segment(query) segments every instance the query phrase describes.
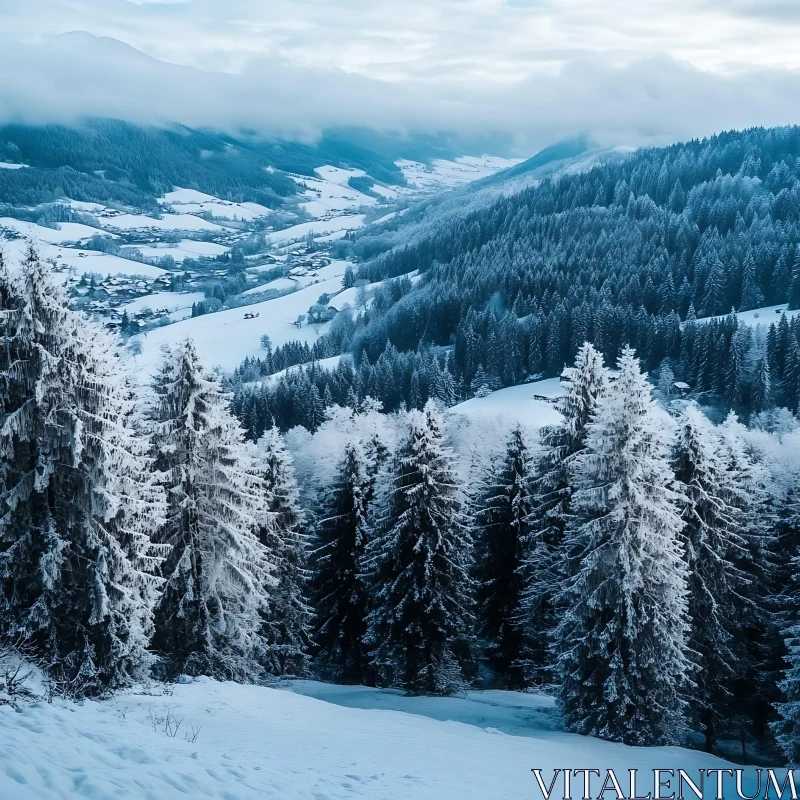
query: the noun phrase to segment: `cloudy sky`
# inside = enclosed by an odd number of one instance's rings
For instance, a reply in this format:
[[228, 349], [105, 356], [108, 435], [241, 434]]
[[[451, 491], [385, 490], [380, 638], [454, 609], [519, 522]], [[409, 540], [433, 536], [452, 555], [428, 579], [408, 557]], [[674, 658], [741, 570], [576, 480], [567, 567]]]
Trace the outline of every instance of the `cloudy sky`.
[[329, 124], [360, 124], [411, 130], [497, 131], [512, 134], [521, 151], [534, 149], [560, 136], [588, 132], [613, 144], [665, 141], [736, 126], [800, 122], [800, 0], [185, 0], [0, 0], [0, 117], [43, 119], [94, 113], [233, 128], [248, 127], [267, 133], [310, 136]]

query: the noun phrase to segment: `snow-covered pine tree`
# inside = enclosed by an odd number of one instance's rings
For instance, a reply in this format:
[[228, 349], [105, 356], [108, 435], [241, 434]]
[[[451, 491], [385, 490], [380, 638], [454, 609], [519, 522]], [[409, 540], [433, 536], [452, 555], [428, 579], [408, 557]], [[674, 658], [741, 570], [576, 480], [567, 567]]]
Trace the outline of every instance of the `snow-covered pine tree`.
[[580, 348], [563, 397], [559, 399], [557, 407], [564, 417], [561, 424], [544, 428], [541, 432], [542, 451], [538, 461], [532, 489], [532, 511], [527, 521], [528, 531], [524, 542], [523, 575], [523, 590], [518, 616], [524, 633], [522, 659], [528, 682], [539, 683], [549, 679], [548, 670], [551, 660], [549, 649], [549, 634], [555, 626], [554, 600], [569, 572], [562, 546], [565, 528], [570, 515], [571, 477], [572, 462], [585, 445], [586, 427], [599, 401], [605, 394], [608, 384], [608, 373], [603, 364], [602, 356], [588, 341]]
[[133, 399], [125, 384], [117, 351], [107, 335], [81, 315], [68, 310], [64, 293], [32, 247], [13, 278], [0, 267], [0, 322], [3, 348], [0, 353], [0, 392], [2, 420], [0, 427], [0, 636], [26, 639], [64, 691], [77, 695], [97, 694], [146, 678], [152, 658], [145, 652], [152, 632], [152, 606], [159, 585], [154, 575], [160, 556], [150, 539], [151, 526], [160, 519], [159, 495], [149, 482], [145, 448], [137, 436]]
[[774, 499], [767, 490], [768, 470], [745, 441], [746, 430], [732, 410], [716, 430], [722, 440], [721, 459], [725, 467], [727, 501], [737, 509], [743, 522], [740, 532], [745, 545], [737, 549], [735, 565], [746, 577], [746, 583], [738, 590], [745, 602], [739, 605], [740, 618], [735, 632], [738, 637], [738, 651], [743, 653], [733, 706], [733, 716], [749, 715], [752, 720], [751, 732], [763, 741], [768, 721], [772, 719], [776, 700], [776, 678], [782, 665], [776, 668], [776, 642], [780, 639], [782, 623], [780, 613], [776, 614], [776, 595], [784, 586], [775, 591], [776, 579], [780, 577], [780, 548], [777, 543], [778, 518], [773, 505]]
[[791, 280], [789, 291], [789, 309], [796, 309], [800, 308], [800, 244], [796, 249], [792, 267]]
[[758, 361], [756, 368], [756, 375], [751, 394], [751, 403], [754, 413], [759, 413], [773, 407], [773, 400], [772, 385], [768, 358], [763, 358]]
[[264, 614], [263, 635], [265, 650], [262, 660], [267, 671], [273, 675], [302, 677], [307, 674], [309, 658], [308, 654], [311, 614], [305, 595], [308, 580], [307, 561], [307, 537], [303, 530], [304, 516], [300, 507], [298, 487], [291, 458], [277, 429], [272, 428], [257, 443], [263, 466], [263, 477], [268, 523], [261, 528], [261, 540], [275, 564], [274, 578], [277, 583], [269, 591], [268, 607]]
[[370, 649], [371, 664], [382, 684], [398, 687], [415, 694], [451, 694], [465, 686], [472, 663], [473, 587], [470, 575], [471, 536], [462, 513], [462, 504], [451, 454], [444, 445], [441, 416], [431, 400], [422, 411], [408, 411], [408, 435], [394, 457], [392, 468], [381, 496], [382, 518], [368, 545], [366, 563], [375, 608], [369, 615], [365, 642]]
[[697, 667], [692, 692], [692, 713], [705, 737], [706, 751], [712, 752], [720, 721], [727, 714], [732, 679], [745, 673], [744, 630], [748, 616], [748, 576], [738, 565], [748, 560], [747, 519], [736, 505], [738, 476], [729, 470], [722, 457], [723, 443], [710, 422], [694, 404], [686, 408], [679, 421], [673, 460], [674, 471], [686, 497], [683, 507], [685, 554], [688, 570], [690, 633], [689, 642], [693, 660]]
[[247, 681], [258, 677], [257, 660], [263, 649], [261, 612], [267, 608], [271, 566], [267, 552], [257, 536], [258, 527], [266, 523], [263, 483], [256, 460], [216, 381], [205, 376], [191, 340], [165, 350], [163, 361], [154, 382], [153, 444], [155, 467], [167, 494], [167, 517], [159, 532], [158, 539], [173, 548], [163, 567], [164, 590], [155, 612], [156, 631], [152, 644], [164, 655], [163, 672], [170, 676], [186, 674]]
[[756, 280], [756, 270], [755, 263], [751, 254], [748, 254], [744, 264], [743, 277], [742, 299], [739, 310], [744, 311], [762, 307], [765, 303], [765, 299], [762, 291]]
[[600, 400], [587, 432], [586, 451], [575, 457], [575, 492], [571, 509], [578, 515], [567, 528], [566, 546], [571, 557], [581, 561], [577, 573], [569, 578], [559, 600], [566, 608], [553, 637], [560, 683], [560, 702], [568, 730], [634, 745], [666, 744], [678, 741], [684, 726], [685, 694], [690, 666], [687, 654], [687, 572], [679, 537], [683, 526], [668, 460], [668, 432], [650, 396], [650, 389], [631, 348], [624, 348], [619, 361], [620, 376]]
[[522, 627], [518, 616], [522, 599], [524, 573], [522, 567], [528, 520], [531, 512], [531, 485], [533, 467], [528, 445], [521, 427], [517, 426], [511, 432], [504, 457], [490, 469], [480, 489], [475, 510], [476, 547], [475, 558], [476, 594], [480, 633], [486, 642], [490, 665], [499, 673], [501, 683], [512, 689], [525, 688], [526, 678], [522, 663]]
[[369, 659], [365, 651], [363, 639], [366, 632], [366, 617], [370, 607], [369, 596], [363, 574], [365, 551], [369, 535], [369, 504], [372, 482], [361, 445], [348, 442], [333, 485], [328, 492], [319, 511], [313, 560], [313, 601], [316, 617], [313, 639], [317, 649], [315, 664], [323, 677], [342, 683], [370, 683]]
[[777, 568], [773, 577], [775, 609], [782, 633], [781, 639], [773, 644], [771, 665], [773, 674], [778, 673], [779, 702], [774, 704], [781, 718], [771, 724], [778, 743], [790, 766], [797, 767], [800, 763], [800, 581], [798, 577], [800, 573], [800, 505], [797, 501], [796, 488], [791, 488], [782, 505], [776, 527], [777, 536], [774, 544]]

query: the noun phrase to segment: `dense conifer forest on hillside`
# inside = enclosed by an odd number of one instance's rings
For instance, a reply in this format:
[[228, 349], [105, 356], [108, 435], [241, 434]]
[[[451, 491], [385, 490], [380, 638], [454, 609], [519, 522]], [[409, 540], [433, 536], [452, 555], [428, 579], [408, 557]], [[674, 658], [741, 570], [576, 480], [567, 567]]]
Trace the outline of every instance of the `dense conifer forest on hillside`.
[[[323, 164], [359, 168], [386, 184], [404, 184], [403, 174], [393, 161], [398, 144], [389, 137], [373, 137], [366, 142], [386, 152], [376, 153], [362, 145], [358, 131], [334, 130], [307, 144], [252, 136], [231, 136], [209, 131], [197, 131], [184, 126], [148, 127], [111, 119], [90, 119], [77, 126], [8, 124], [0, 127], [0, 161], [27, 164], [28, 169], [0, 170], [0, 202], [10, 205], [32, 205], [50, 202], [65, 196], [82, 201], [119, 204], [157, 211], [156, 198], [177, 186], [199, 190], [233, 202], [256, 202], [273, 208], [298, 192], [298, 186], [285, 172], [314, 177], [316, 168]], [[436, 152], [436, 148], [411, 142], [409, 148], [423, 156]]]
[[[344, 403], [349, 393], [379, 397], [390, 411], [401, 404], [421, 407], [429, 396], [448, 395], [450, 390], [437, 389], [437, 372], [450, 376], [454, 398], [466, 398], [482, 390], [517, 384], [533, 376], [552, 377], [573, 361], [579, 346], [589, 339], [613, 365], [623, 345], [631, 345], [651, 373], [663, 367], [711, 400], [743, 413], [760, 412], [776, 403], [796, 411], [800, 378], [799, 325], [773, 314], [766, 341], [756, 340], [751, 329], [739, 324], [735, 312], [779, 304], [800, 305], [800, 127], [736, 131], [664, 148], [645, 149], [574, 175], [567, 171], [456, 220], [431, 221], [427, 235], [360, 264], [357, 277], [371, 284], [383, 281], [356, 322], [342, 321], [316, 346], [321, 357], [352, 351], [355, 368], [343, 366], [332, 373], [313, 367], [287, 377], [268, 390], [245, 390], [237, 401], [260, 426], [315, 424], [300, 399], [314, 393]], [[405, 276], [416, 271], [424, 277], [414, 288]]]

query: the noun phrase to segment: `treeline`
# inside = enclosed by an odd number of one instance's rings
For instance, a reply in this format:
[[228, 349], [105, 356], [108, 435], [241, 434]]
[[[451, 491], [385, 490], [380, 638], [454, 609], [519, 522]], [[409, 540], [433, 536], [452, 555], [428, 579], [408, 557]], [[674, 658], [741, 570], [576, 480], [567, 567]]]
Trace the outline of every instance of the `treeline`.
[[158, 204], [153, 194], [134, 185], [110, 181], [92, 174], [87, 174], [70, 166], [63, 166], [51, 169], [27, 168], [15, 169], [3, 169], [0, 175], [0, 201], [11, 206], [32, 206], [56, 202], [65, 197], [80, 201], [100, 203], [107, 205], [120, 204], [152, 212], [158, 211]]
[[[417, 351], [402, 352], [389, 343], [372, 364], [364, 348], [352, 364], [346, 359], [330, 370], [313, 363], [272, 380], [252, 383], [279, 370], [269, 360], [245, 361], [225, 384], [234, 393], [233, 410], [251, 436], [257, 437], [274, 425], [284, 432], [298, 424], [314, 431], [324, 417], [325, 409], [335, 404], [356, 408], [367, 397], [376, 398], [387, 413], [403, 408], [422, 408], [428, 399], [435, 399], [443, 407], [533, 378], [560, 373], [569, 361], [570, 342], [559, 343], [557, 337], [544, 337], [535, 317], [516, 318], [511, 312], [499, 316], [489, 309], [479, 314], [469, 313], [467, 330], [458, 332], [454, 346], [447, 348], [421, 346]], [[761, 330], [740, 323], [735, 313], [709, 321], [696, 321], [692, 316], [684, 323], [673, 313], [660, 327], [659, 319], [642, 313], [634, 316], [610, 317], [615, 323], [599, 331], [591, 325], [581, 325], [580, 334], [600, 345], [612, 338], [619, 349], [627, 340], [639, 346], [643, 363], [651, 367], [668, 395], [675, 381], [685, 382], [704, 404], [735, 410], [746, 417], [782, 407], [796, 414], [800, 403], [800, 318], [783, 315], [766, 318]], [[323, 337], [311, 347], [294, 347], [294, 364], [313, 362], [330, 356], [330, 338]]]
[[51, 201], [65, 195], [78, 200], [107, 203], [112, 201], [145, 209], [158, 207], [155, 199], [177, 186], [196, 189], [233, 202], [253, 201], [273, 208], [280, 204], [280, 198], [296, 194], [296, 184], [283, 173], [265, 170], [268, 163], [263, 157], [249, 149], [234, 146], [222, 136], [197, 132], [181, 126], [173, 128], [142, 127], [118, 120], [92, 119], [74, 127], [53, 124], [39, 126], [7, 125], [0, 128], [0, 141], [6, 151], [13, 149], [17, 161], [29, 164], [32, 169], [4, 170], [0, 178], [0, 201], [24, 204]]
[[304, 364], [327, 357], [323, 344], [316, 342], [310, 347], [307, 342], [291, 341], [277, 347], [273, 350], [270, 338], [266, 334], [262, 339], [262, 348], [264, 352], [261, 357], [246, 357], [240, 366], [234, 369], [230, 376], [226, 375], [223, 380], [227, 388], [236, 391], [245, 383], [254, 382], [295, 365]]
[[[353, 324], [326, 337], [330, 354], [348, 349], [358, 358], [363, 350], [373, 365], [389, 345], [403, 354], [433, 347], [454, 347], [453, 376], [464, 392], [480, 370], [503, 387], [535, 375], [554, 376], [573, 360], [583, 340], [593, 341], [610, 363], [625, 343], [635, 347], [648, 370], [657, 370], [666, 358], [676, 378], [694, 386], [697, 370], [684, 350], [684, 322], [782, 303], [800, 306], [800, 274], [797, 249], [800, 242], [800, 127], [729, 133], [660, 149], [646, 149], [583, 173], [548, 177], [538, 185], [457, 219], [450, 215], [440, 224], [432, 222], [429, 236], [358, 265], [358, 278], [392, 285], [396, 277], [420, 270], [424, 279], [404, 295], [386, 291]], [[715, 343], [715, 367], [724, 370], [740, 357], [727, 334], [724, 343]], [[755, 383], [760, 347], [747, 351], [742, 382]], [[745, 391], [736, 410], [749, 412]]]
[[29, 205], [51, 202], [65, 196], [78, 200], [108, 204], [117, 203], [145, 210], [157, 211], [156, 198], [178, 186], [195, 189], [234, 202], [253, 201], [274, 209], [297, 192], [297, 184], [281, 170], [315, 177], [315, 169], [324, 164], [364, 168], [375, 178], [393, 184], [404, 184], [404, 177], [392, 158], [374, 153], [342, 134], [324, 134], [316, 145], [250, 138], [237, 138], [181, 126], [163, 127], [139, 126], [119, 120], [96, 118], [74, 125], [5, 125], [0, 127], [0, 160], [27, 164], [30, 168], [0, 172], [0, 204]]
[[[363, 353], [357, 366], [342, 360], [332, 371], [318, 365], [317, 360], [328, 356], [324, 341], [318, 340], [311, 349], [306, 345], [292, 348], [297, 365], [313, 360], [312, 364], [279, 377], [254, 383], [259, 377], [271, 375], [265, 361], [246, 360], [225, 383], [226, 388], [233, 393], [232, 410], [245, 429], [249, 438], [257, 438], [275, 425], [281, 432], [300, 425], [314, 432], [325, 418], [325, 411], [334, 406], [358, 409], [368, 397], [376, 400], [386, 413], [407, 409], [422, 409], [429, 399], [434, 399], [445, 409], [465, 397], [463, 388], [456, 383], [452, 371], [452, 354], [440, 353], [433, 349], [410, 353], [400, 353], [391, 346], [384, 351], [375, 364], [371, 364]], [[476, 375], [467, 391], [481, 394], [498, 387], [484, 371]]]

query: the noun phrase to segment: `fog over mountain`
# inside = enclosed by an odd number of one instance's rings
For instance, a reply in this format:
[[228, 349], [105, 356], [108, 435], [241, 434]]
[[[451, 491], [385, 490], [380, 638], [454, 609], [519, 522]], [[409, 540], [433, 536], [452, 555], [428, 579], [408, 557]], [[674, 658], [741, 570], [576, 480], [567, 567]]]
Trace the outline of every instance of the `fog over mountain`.
[[652, 3], [644, 14], [622, 0], [598, 8], [579, 0], [473, 0], [469, 3], [441, 2], [433, 9], [413, 0], [374, 4], [351, 0], [259, 4], [240, 1], [134, 2], [89, 0], [79, 6], [59, 0], [37, 0], [5, 4], [0, 69], [16, 78], [0, 86], [0, 121], [71, 121], [86, 115], [114, 116], [137, 122], [170, 122], [310, 140], [330, 126], [355, 125], [394, 130], [512, 136], [517, 152], [525, 155], [561, 137], [588, 132], [601, 144], [661, 143], [730, 128], [789, 123], [800, 96], [800, 64], [794, 44], [800, 19], [792, 3]]

